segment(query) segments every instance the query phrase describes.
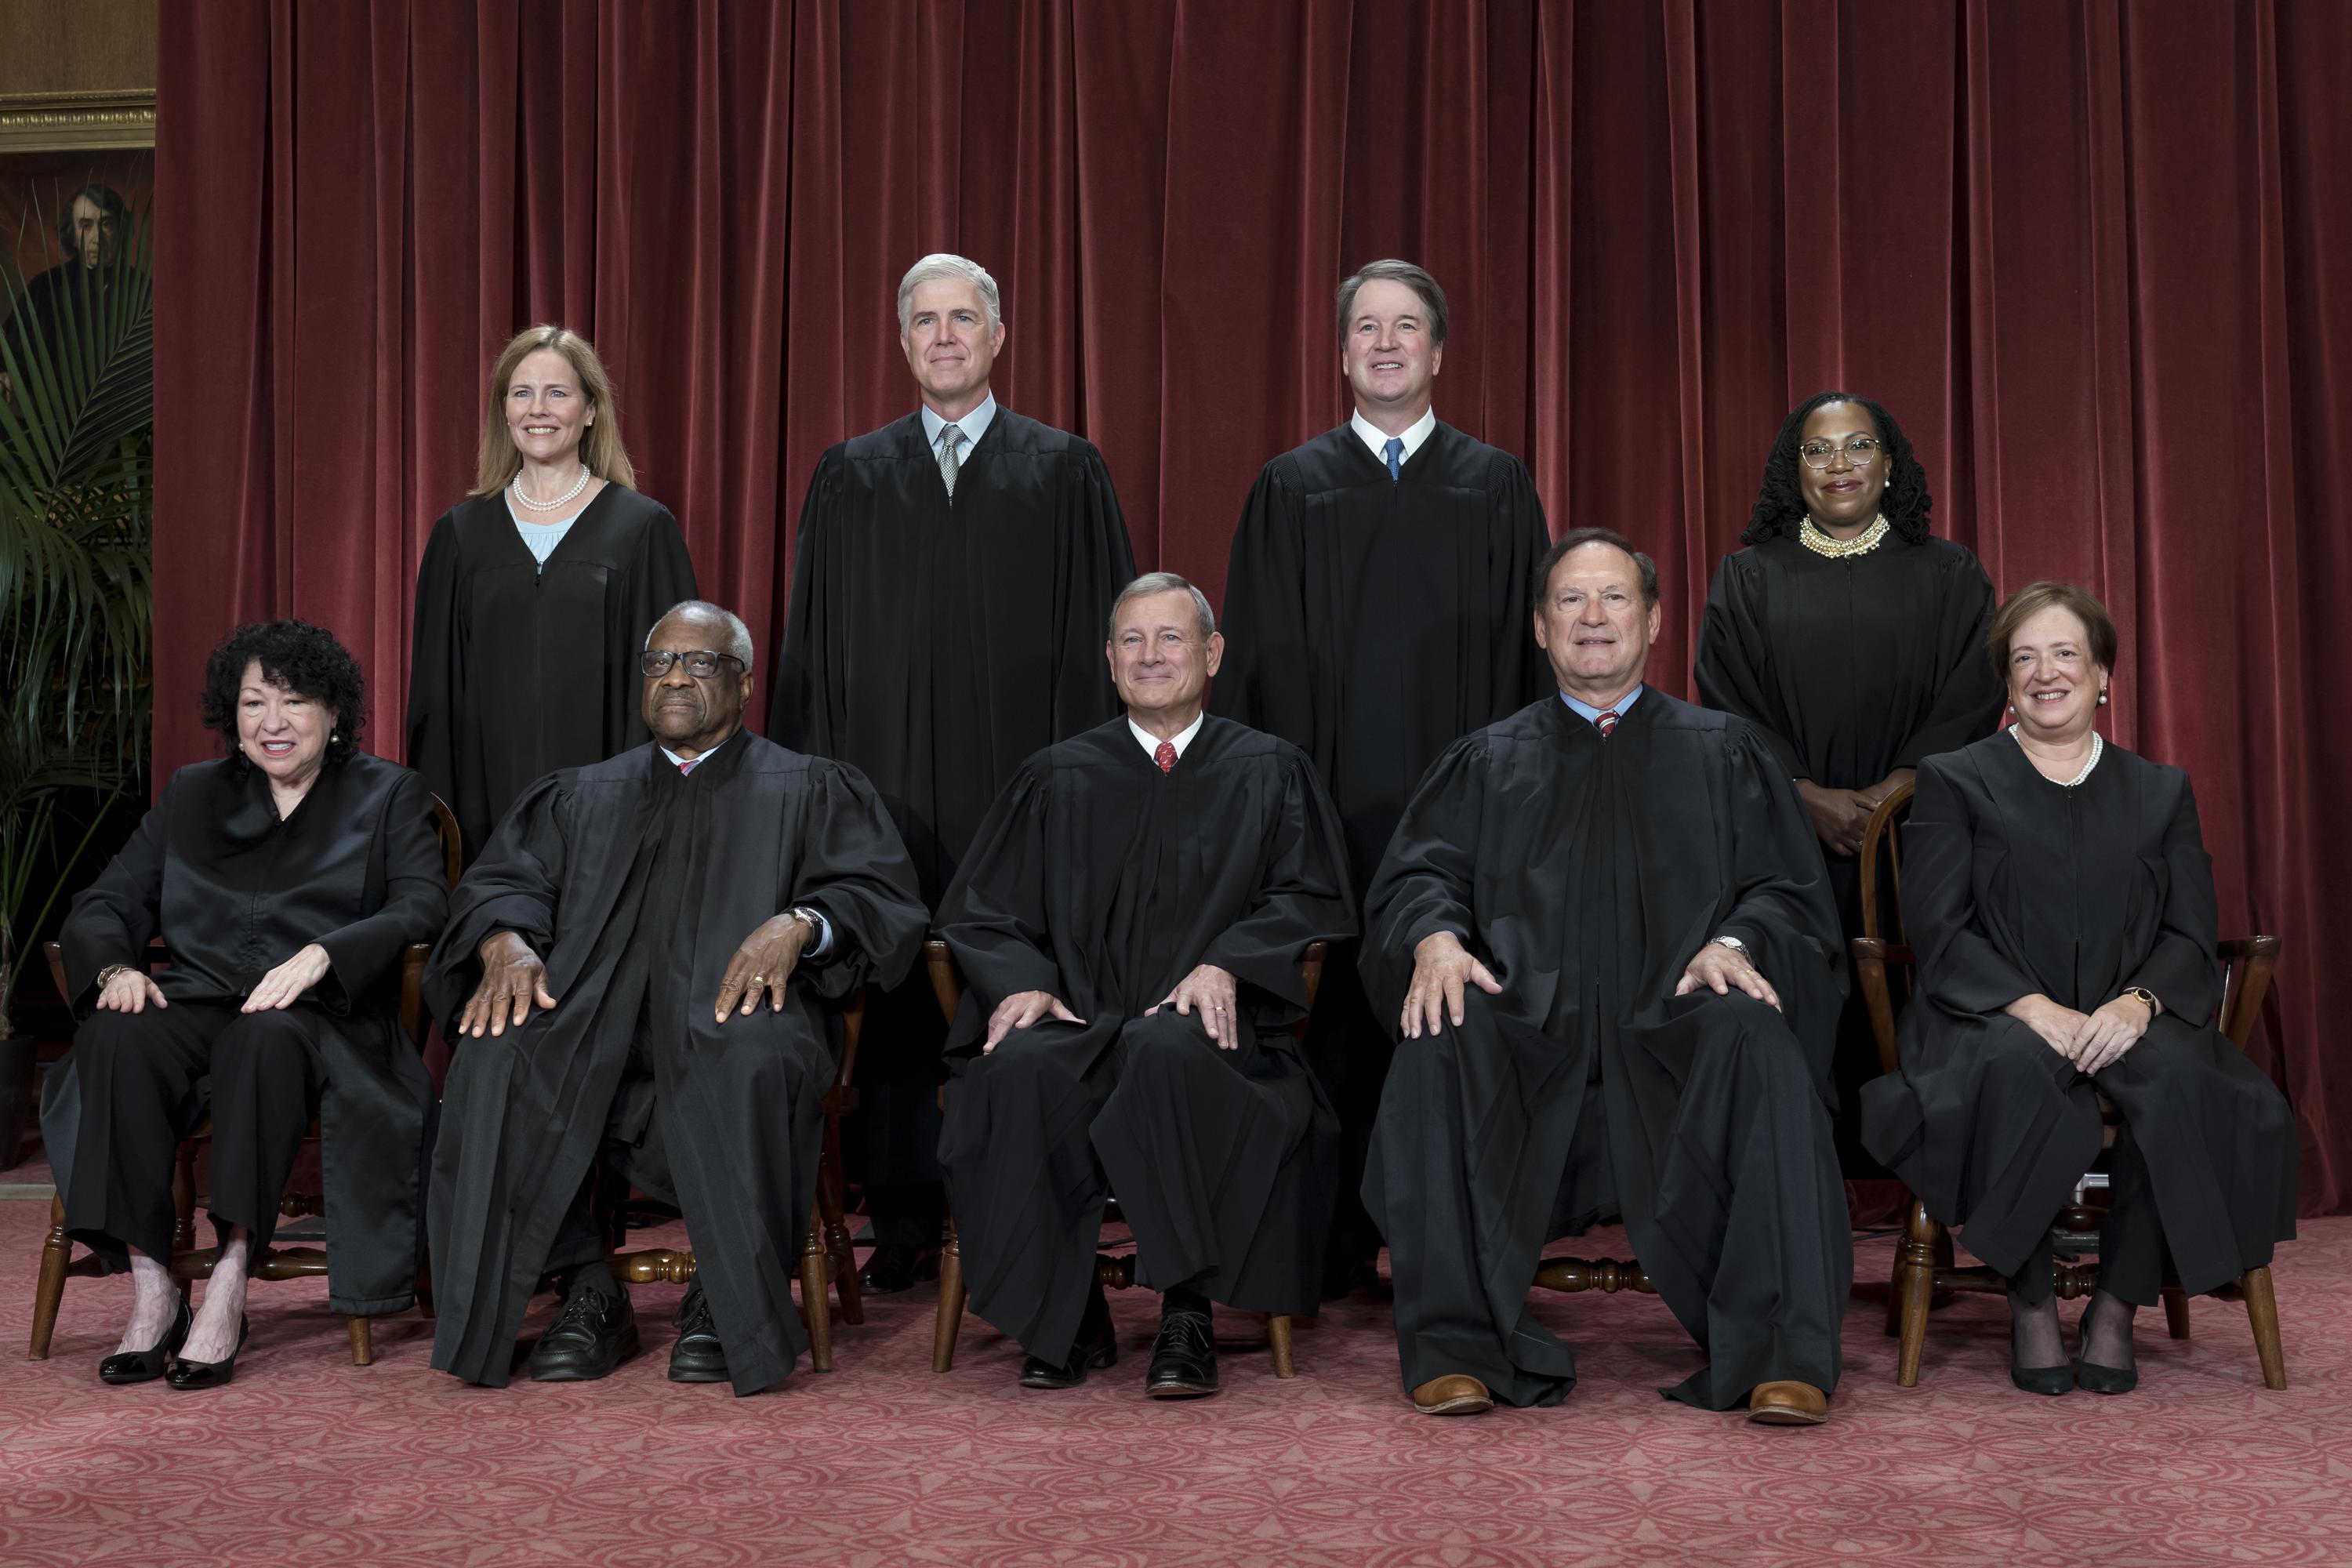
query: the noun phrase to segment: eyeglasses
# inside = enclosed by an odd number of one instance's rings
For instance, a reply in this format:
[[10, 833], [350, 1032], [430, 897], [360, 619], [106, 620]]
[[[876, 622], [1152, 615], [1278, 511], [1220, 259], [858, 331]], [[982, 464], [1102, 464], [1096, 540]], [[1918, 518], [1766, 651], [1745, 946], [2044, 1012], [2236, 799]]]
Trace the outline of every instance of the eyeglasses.
[[1842, 448], [1825, 441], [1811, 441], [1801, 445], [1800, 453], [1806, 464], [1815, 469], [1828, 469], [1835, 453], [1843, 449], [1853, 467], [1865, 467], [1882, 449], [1882, 442], [1871, 437], [1855, 437], [1844, 443]]
[[[1173, 631], [1162, 631], [1156, 638], [1157, 646], [1161, 651], [1171, 654], [1192, 644], [1196, 639]], [[1146, 643], [1146, 635], [1139, 631], [1129, 631], [1118, 637], [1117, 647], [1129, 651], [1139, 650]]]
[[640, 668], [645, 677], [656, 678], [666, 675], [677, 661], [683, 660], [687, 673], [695, 679], [706, 679], [717, 675], [722, 663], [742, 667], [742, 661], [730, 655], [709, 649], [688, 650], [678, 652], [663, 649], [646, 649], [641, 654]]

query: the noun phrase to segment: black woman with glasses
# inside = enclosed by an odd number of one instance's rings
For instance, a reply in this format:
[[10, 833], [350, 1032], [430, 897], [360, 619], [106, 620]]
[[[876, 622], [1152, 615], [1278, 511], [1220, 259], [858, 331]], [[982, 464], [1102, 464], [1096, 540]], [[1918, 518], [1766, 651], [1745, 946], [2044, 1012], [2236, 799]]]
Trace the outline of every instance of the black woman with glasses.
[[490, 374], [475, 489], [435, 523], [418, 572], [406, 729], [406, 758], [456, 813], [469, 862], [523, 790], [551, 771], [604, 761], [648, 739], [637, 709], [641, 640], [665, 608], [698, 595], [692, 565], [678, 525], [667, 509], [640, 493], [620, 435], [612, 384], [593, 344], [564, 327], [540, 325], [517, 335], [499, 354]]
[[[1807, 399], [1790, 413], [1773, 441], [1740, 550], [1721, 561], [1711, 587], [1696, 657], [1696, 689], [1703, 704], [1748, 719], [1765, 733], [1801, 797], [1823, 849], [1847, 937], [1860, 934], [1858, 853], [1872, 813], [1929, 755], [1958, 749], [1992, 731], [2004, 700], [1979, 650], [1997, 600], [1986, 572], [1968, 547], [1930, 534], [1927, 476], [1895, 418], [1873, 399], [1831, 390]], [[1878, 1073], [1875, 1047], [1857, 993], [1841, 1024], [1836, 1066], [1841, 1161], [1850, 1176], [1879, 1173], [1860, 1148], [1852, 1115], [1859, 1085]]]

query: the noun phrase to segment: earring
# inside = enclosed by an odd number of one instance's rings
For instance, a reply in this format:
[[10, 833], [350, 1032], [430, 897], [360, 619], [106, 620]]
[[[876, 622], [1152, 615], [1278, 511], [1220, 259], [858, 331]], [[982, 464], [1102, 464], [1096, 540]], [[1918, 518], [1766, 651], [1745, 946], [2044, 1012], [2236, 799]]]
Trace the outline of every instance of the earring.
[[2104, 706], [2108, 704], [2109, 699], [2106, 690], [2103, 689], [2098, 697], [2097, 700], [2099, 705]]

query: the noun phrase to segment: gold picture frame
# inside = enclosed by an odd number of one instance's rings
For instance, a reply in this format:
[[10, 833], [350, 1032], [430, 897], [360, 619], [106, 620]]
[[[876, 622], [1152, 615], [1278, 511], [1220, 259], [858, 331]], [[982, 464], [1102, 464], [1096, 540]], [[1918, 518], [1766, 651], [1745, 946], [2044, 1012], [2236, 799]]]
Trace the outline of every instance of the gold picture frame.
[[154, 148], [156, 94], [151, 89], [27, 93], [0, 95], [0, 155], [16, 153]]

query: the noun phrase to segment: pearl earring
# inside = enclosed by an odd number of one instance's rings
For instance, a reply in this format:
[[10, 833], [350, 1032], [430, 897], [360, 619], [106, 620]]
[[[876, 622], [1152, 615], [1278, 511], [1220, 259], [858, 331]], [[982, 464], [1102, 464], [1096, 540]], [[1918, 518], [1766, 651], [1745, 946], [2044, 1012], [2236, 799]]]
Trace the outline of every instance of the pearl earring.
[[2107, 692], [2103, 689], [2098, 697], [2098, 704], [2102, 706], [2107, 705], [2109, 700]]

